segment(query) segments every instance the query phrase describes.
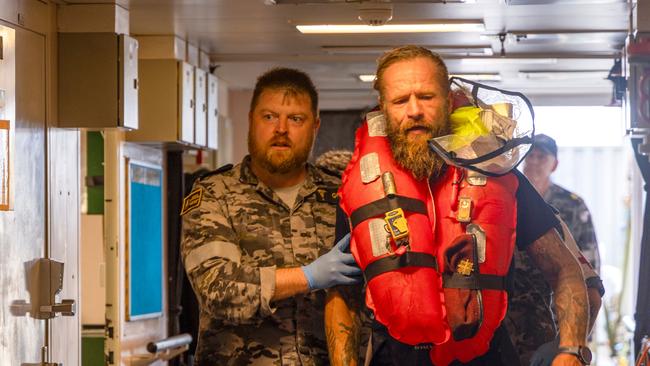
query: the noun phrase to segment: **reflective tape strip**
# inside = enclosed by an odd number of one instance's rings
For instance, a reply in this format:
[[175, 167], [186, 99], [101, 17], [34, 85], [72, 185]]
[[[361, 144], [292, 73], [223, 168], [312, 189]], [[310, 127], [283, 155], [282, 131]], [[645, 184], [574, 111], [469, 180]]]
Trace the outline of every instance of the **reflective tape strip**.
[[386, 136], [386, 123], [385, 118], [382, 112], [371, 112], [366, 115], [368, 126], [368, 133], [369, 137]]
[[239, 264], [241, 259], [241, 253], [237, 245], [229, 242], [217, 241], [205, 244], [190, 251], [185, 259], [185, 265], [188, 273], [195, 269], [207, 260], [216, 257], [224, 258]]
[[379, 157], [376, 151], [362, 156], [360, 162], [361, 178], [363, 183], [366, 184], [370, 183], [379, 178], [381, 172], [379, 162]]

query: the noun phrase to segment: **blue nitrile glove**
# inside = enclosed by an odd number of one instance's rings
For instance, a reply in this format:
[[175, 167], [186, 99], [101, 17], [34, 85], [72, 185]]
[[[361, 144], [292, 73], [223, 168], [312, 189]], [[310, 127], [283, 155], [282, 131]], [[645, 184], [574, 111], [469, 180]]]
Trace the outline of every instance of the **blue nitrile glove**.
[[559, 353], [558, 349], [559, 345], [559, 336], [557, 338], [549, 342], [542, 344], [535, 352], [531, 358], [530, 366], [550, 366], [555, 358]]
[[314, 261], [308, 265], [301, 267], [307, 279], [310, 290], [326, 289], [338, 285], [351, 285], [361, 283], [363, 279], [361, 270], [357, 265], [352, 255], [346, 252], [350, 244], [350, 234], [347, 234], [327, 253]]

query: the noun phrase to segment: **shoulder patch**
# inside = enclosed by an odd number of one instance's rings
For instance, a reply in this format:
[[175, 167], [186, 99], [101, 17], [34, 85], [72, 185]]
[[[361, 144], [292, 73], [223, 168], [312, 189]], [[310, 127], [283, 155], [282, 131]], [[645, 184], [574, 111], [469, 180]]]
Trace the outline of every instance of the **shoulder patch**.
[[318, 202], [322, 202], [332, 204], [334, 205], [338, 203], [338, 195], [337, 191], [339, 191], [335, 188], [318, 188], [316, 191], [316, 199]]
[[579, 198], [576, 194], [572, 193], [570, 193], [570, 195], [571, 199], [576, 201], [580, 199]]
[[204, 179], [213, 175], [220, 174], [228, 171], [232, 169], [233, 168], [233, 164], [227, 164], [214, 170], [206, 173], [199, 177], [200, 181], [202, 179]]
[[200, 188], [196, 188], [188, 195], [184, 198], [182, 209], [180, 214], [181, 216], [199, 207], [201, 203], [203, 190]]

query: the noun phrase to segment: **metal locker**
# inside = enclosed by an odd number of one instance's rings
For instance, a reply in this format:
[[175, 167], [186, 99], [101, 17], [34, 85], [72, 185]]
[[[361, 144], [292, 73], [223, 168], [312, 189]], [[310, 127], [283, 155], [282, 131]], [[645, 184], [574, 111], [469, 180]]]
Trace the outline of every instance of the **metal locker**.
[[191, 144], [195, 142], [194, 129], [194, 110], [195, 106], [194, 95], [194, 66], [183, 61], [180, 65], [180, 77], [179, 81], [180, 87], [180, 96], [179, 103], [181, 107], [180, 114], [181, 112], [180, 140]]
[[125, 35], [119, 35], [119, 61], [120, 83], [120, 114], [120, 119], [122, 126], [131, 129], [137, 129], [139, 124], [138, 113], [138, 40]]
[[210, 74], [208, 75], [207, 106], [207, 147], [216, 150], [218, 147], [218, 80], [216, 76]]
[[196, 67], [195, 72], [194, 92], [195, 98], [195, 136], [194, 140], [195, 144], [203, 147], [206, 146], [207, 124], [207, 115], [206, 86], [207, 72]]

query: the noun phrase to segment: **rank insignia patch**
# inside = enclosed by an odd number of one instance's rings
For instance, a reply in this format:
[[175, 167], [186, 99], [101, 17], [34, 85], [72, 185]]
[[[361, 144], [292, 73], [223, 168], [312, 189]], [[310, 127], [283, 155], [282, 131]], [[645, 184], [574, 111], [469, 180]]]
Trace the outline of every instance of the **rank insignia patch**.
[[338, 202], [338, 198], [337, 189], [333, 188], [319, 188], [316, 192], [316, 200], [319, 202], [323, 202], [331, 204], [337, 204]]
[[190, 211], [200, 206], [202, 198], [202, 188], [196, 188], [185, 198], [183, 202], [183, 206], [180, 214], [181, 216]]

